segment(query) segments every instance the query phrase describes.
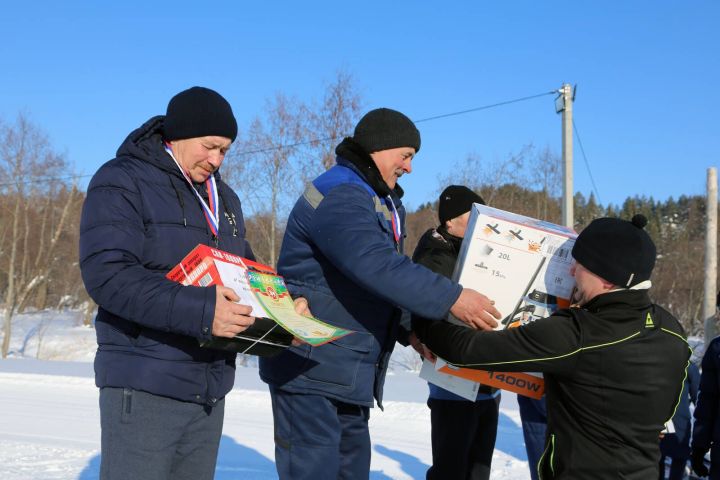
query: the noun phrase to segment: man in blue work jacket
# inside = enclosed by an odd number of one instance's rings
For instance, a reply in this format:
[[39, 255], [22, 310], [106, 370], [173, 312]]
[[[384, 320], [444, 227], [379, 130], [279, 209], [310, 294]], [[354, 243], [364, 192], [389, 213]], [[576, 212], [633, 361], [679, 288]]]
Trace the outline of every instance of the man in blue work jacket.
[[403, 191], [397, 183], [398, 178], [411, 171], [411, 163], [420, 146], [420, 134], [411, 120], [401, 113], [383, 107], [367, 113], [358, 123], [352, 135], [337, 145], [337, 164], [310, 183], [290, 214], [278, 264], [278, 272], [284, 276], [293, 297], [303, 297], [316, 317], [354, 333], [318, 348], [302, 345], [292, 347], [277, 357], [260, 359], [261, 378], [270, 385], [274, 417], [276, 466], [281, 479], [311, 479], [368, 478], [370, 465], [369, 410], [375, 397], [380, 407], [386, 368], [396, 340], [409, 336], [399, 328], [402, 308], [428, 319], [441, 319], [450, 313], [476, 328], [489, 329], [495, 326], [499, 314], [488, 298], [412, 262], [403, 252], [405, 212], [401, 202]]

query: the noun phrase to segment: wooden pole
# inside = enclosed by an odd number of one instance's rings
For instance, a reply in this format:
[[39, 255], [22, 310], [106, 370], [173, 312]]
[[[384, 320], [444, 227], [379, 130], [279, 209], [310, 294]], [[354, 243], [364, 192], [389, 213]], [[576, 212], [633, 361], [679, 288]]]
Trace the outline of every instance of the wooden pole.
[[705, 335], [705, 346], [717, 335], [716, 328], [717, 263], [717, 222], [718, 200], [717, 193], [718, 189], [717, 178], [717, 172], [715, 166], [707, 169], [706, 226], [705, 244], [704, 281], [704, 294], [702, 314], [703, 314]]

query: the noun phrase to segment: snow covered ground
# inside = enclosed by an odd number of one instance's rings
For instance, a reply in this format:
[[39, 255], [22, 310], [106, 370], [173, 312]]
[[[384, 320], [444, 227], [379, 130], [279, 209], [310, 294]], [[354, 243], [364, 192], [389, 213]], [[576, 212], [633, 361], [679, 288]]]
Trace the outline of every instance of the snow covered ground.
[[[0, 361], [0, 477], [4, 480], [55, 480], [66, 479], [89, 480], [98, 478], [100, 437], [97, 389], [94, 385], [92, 362], [95, 346], [94, 330], [81, 326], [78, 311], [24, 313], [14, 319], [10, 358]], [[412, 372], [396, 371], [388, 375], [385, 391], [385, 410], [372, 409], [370, 427], [373, 446], [371, 479], [423, 479], [431, 460], [429, 410], [425, 404], [427, 385]], [[227, 397], [225, 422], [215, 479], [277, 479], [273, 458], [272, 418], [267, 387], [259, 380], [256, 367], [237, 369], [235, 388]], [[529, 478], [516, 400], [513, 394], [504, 393], [503, 397], [491, 478], [514, 480]]]

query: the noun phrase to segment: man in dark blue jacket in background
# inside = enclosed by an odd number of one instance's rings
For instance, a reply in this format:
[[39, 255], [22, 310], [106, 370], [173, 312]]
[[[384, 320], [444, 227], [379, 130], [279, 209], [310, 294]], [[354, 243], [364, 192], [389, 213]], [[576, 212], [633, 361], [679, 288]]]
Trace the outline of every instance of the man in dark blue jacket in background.
[[[694, 471], [700, 476], [708, 476], [712, 480], [720, 480], [720, 344], [720, 337], [716, 337], [708, 345], [702, 360], [700, 386], [697, 405], [695, 409], [691, 449], [691, 464]], [[711, 465], [709, 471], [704, 462], [704, 457], [710, 450]], [[717, 298], [720, 300], [720, 293]]]
[[95, 323], [98, 345], [95, 361], [96, 384], [100, 388], [101, 444], [101, 479], [213, 479], [224, 414], [224, 398], [234, 383], [236, 353], [202, 348], [198, 341], [209, 340], [212, 335], [230, 338], [253, 323], [250, 307], [233, 303], [239, 299], [229, 287], [185, 287], [164, 277], [197, 244], [206, 244], [250, 259], [254, 257], [246, 241], [241, 205], [235, 193], [221, 180], [218, 170], [237, 132], [237, 124], [228, 101], [211, 89], [195, 87], [176, 94], [169, 102], [166, 115], [153, 117], [127, 137], [114, 158], [101, 167], [89, 184], [80, 227], [80, 266], [85, 288], [99, 307]]
[[[429, 395], [427, 404], [431, 411], [432, 464], [426, 474], [426, 480], [486, 480], [490, 478], [492, 458], [496, 439], [500, 397], [500, 391], [484, 385], [480, 386], [475, 401], [470, 401], [429, 382]], [[437, 227], [427, 230], [419, 240], [412, 257], [413, 261], [449, 278], [452, 276], [466, 231], [473, 204], [486, 204], [482, 197], [466, 186], [450, 185], [441, 192], [438, 203], [438, 216], [440, 223]], [[419, 351], [425, 347], [416, 347]]]
[[494, 328], [499, 314], [488, 298], [410, 261], [403, 253], [405, 211], [401, 203], [402, 190], [397, 183], [398, 177], [411, 172], [411, 162], [420, 147], [420, 135], [413, 122], [400, 112], [382, 108], [367, 113], [358, 123], [351, 138], [344, 139], [337, 147], [337, 164], [310, 183], [290, 214], [278, 264], [278, 272], [284, 276], [293, 297], [303, 297], [316, 317], [331, 324], [357, 332], [317, 348], [304, 345], [292, 347], [276, 357], [260, 359], [260, 377], [269, 384], [273, 404], [276, 466], [281, 479], [368, 479], [370, 463], [369, 412], [374, 397], [381, 406], [383, 384], [389, 359], [396, 340], [401, 337], [399, 320], [402, 308], [428, 319], [443, 319], [449, 312], [476, 328]]

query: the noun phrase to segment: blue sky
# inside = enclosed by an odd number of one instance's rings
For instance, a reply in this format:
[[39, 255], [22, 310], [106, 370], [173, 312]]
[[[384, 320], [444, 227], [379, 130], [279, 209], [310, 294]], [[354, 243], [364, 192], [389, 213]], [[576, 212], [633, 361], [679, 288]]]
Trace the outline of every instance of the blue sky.
[[[306, 100], [316, 97], [340, 67], [353, 74], [368, 109], [385, 106], [401, 110], [412, 118], [419, 119], [551, 91], [566, 82], [578, 85], [575, 119], [601, 201], [616, 203], [633, 194], [659, 198], [704, 193], [706, 168], [719, 164], [720, 152], [720, 2], [714, 0], [570, 2], [538, 1], [480, 2], [397, 1], [331, 2], [327, 1], [113, 2], [82, 1], [66, 2], [28, 0], [4, 3], [0, 23], [0, 118], [11, 122], [20, 110], [47, 132], [56, 147], [67, 154], [76, 174], [90, 174], [111, 157], [127, 133], [153, 115], [163, 113], [170, 96], [192, 85], [204, 85], [218, 90], [231, 102], [242, 129], [262, 109], [265, 99], [279, 91]], [[414, 163], [414, 172], [401, 180], [410, 208], [435, 198], [438, 177], [471, 152], [492, 163], [530, 143], [560, 152], [560, 116], [555, 113], [552, 95], [507, 106], [419, 124], [423, 146]], [[575, 189], [588, 195], [592, 186], [577, 142], [575, 146]]]

